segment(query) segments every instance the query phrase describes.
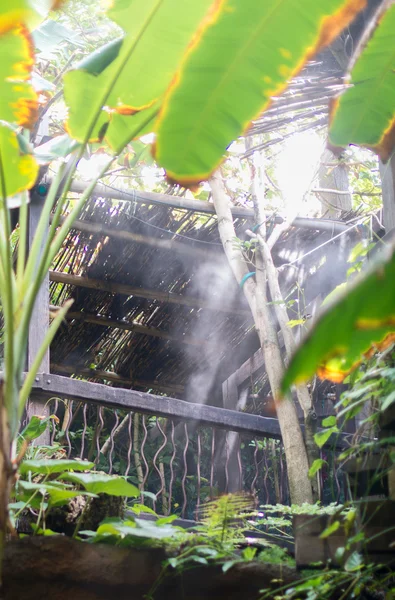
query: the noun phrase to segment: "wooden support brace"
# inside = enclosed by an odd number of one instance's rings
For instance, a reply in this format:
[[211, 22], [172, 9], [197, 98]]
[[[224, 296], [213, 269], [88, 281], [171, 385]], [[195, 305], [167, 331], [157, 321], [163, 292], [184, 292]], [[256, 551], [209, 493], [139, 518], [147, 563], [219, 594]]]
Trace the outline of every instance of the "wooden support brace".
[[196, 404], [169, 397], [160, 396], [128, 389], [116, 388], [105, 385], [83, 381], [46, 373], [38, 376], [34, 386], [35, 394], [48, 398], [53, 397], [67, 398], [85, 402], [112, 407], [117, 409], [130, 410], [171, 418], [198, 422], [203, 425], [211, 426], [238, 432], [248, 433], [252, 436], [265, 437], [280, 437], [280, 431], [277, 419], [273, 419], [201, 404]]
[[[129, 389], [116, 388], [105, 385], [78, 380], [49, 373], [43, 373], [37, 376], [33, 388], [34, 395], [47, 398], [60, 397], [125, 410], [132, 410], [142, 413], [199, 423], [203, 426], [210, 426], [258, 437], [280, 438], [281, 436], [278, 420], [274, 418], [264, 417], [234, 410], [187, 402], [176, 398], [161, 396]], [[340, 434], [331, 436], [327, 443], [328, 447], [335, 443], [337, 448], [347, 448], [347, 435]]]

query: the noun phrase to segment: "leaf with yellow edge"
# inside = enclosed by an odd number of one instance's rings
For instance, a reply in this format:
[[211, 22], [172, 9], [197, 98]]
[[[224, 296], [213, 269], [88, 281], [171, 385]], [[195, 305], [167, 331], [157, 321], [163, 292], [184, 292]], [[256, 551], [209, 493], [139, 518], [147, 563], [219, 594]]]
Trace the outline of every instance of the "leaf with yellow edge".
[[94, 61], [85, 61], [80, 68], [67, 73], [64, 78], [65, 99], [69, 109], [67, 128], [70, 135], [79, 141], [105, 139], [115, 152], [119, 152], [131, 139], [140, 121], [145, 123], [148, 117], [143, 112], [152, 113], [152, 118], [158, 111], [157, 103], [166, 91], [195, 31], [213, 0], [119, 0], [115, 0], [107, 15], [126, 31], [123, 40], [112, 42], [95, 53]]
[[378, 25], [373, 35], [366, 45], [362, 43], [357, 50], [350, 76], [350, 87], [333, 103], [331, 113], [330, 140], [332, 145], [342, 147], [352, 144], [368, 147], [377, 152], [383, 161], [389, 160], [395, 146], [395, 46], [394, 42], [395, 22], [395, 4], [389, 7], [389, 2], [385, 1], [382, 6], [377, 16]]
[[17, 206], [21, 202], [15, 201], [12, 197], [34, 186], [38, 172], [38, 166], [32, 155], [21, 153], [16, 134], [13, 130], [4, 125], [0, 125], [0, 205], [3, 201], [4, 197], [7, 197], [9, 206]]
[[293, 384], [308, 380], [315, 372], [322, 378], [338, 382], [342, 382], [346, 375], [358, 366], [364, 357], [369, 357], [374, 353], [384, 349], [395, 342], [395, 250], [386, 262], [381, 262], [373, 267], [369, 272], [358, 277], [341, 296], [332, 301], [315, 326], [308, 334], [292, 358], [283, 379], [282, 388], [284, 392]]
[[33, 50], [28, 32], [21, 27], [17, 27], [0, 36], [0, 120], [18, 124], [28, 128], [32, 126], [36, 120], [38, 107], [36, 94], [28, 81], [34, 63]]
[[31, 30], [39, 25], [48, 15], [50, 11], [58, 8], [60, 4], [59, 0], [12, 0], [9, 2], [3, 1], [0, 5], [0, 35], [11, 30], [18, 25], [22, 23], [26, 25]]
[[226, 149], [247, 127], [252, 119], [269, 107], [272, 97], [281, 93], [289, 81], [315, 53], [331, 42], [365, 5], [365, 0], [302, 0], [267, 0], [259, 2], [255, 0], [219, 0], [215, 3], [216, 9], [190, 47], [181, 67], [167, 93], [157, 125], [156, 159], [166, 170], [169, 177], [184, 185], [192, 185], [208, 178], [220, 162]]

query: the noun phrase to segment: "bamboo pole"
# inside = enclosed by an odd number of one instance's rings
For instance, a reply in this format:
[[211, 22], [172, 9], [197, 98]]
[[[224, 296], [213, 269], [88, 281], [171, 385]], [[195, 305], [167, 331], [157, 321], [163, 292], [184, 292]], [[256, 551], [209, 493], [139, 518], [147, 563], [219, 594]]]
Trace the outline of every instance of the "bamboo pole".
[[251, 316], [250, 310], [227, 305], [215, 303], [215, 306], [209, 301], [189, 296], [183, 296], [170, 292], [162, 292], [158, 290], [150, 290], [110, 281], [105, 281], [81, 276], [62, 273], [54, 271], [50, 271], [50, 281], [107, 292], [114, 294], [118, 293], [123, 295], [132, 296], [174, 304], [187, 306], [191, 308], [202, 308], [245, 316]]
[[[176, 342], [178, 344], [184, 344], [202, 347], [213, 348], [214, 346], [202, 339], [186, 335], [179, 337], [159, 329], [133, 322], [126, 322], [80, 311], [69, 311], [66, 316], [66, 320], [77, 320], [98, 325], [109, 328], [135, 332], [141, 334], [168, 340]], [[50, 311], [53, 312], [58, 311], [61, 307], [50, 305]], [[219, 348], [217, 344], [215, 348]]]
[[[213, 204], [205, 201], [176, 196], [130, 189], [126, 190], [121, 190], [118, 188], [101, 184], [97, 184], [92, 195], [99, 197], [115, 199], [123, 201], [144, 203], [150, 205], [161, 205], [203, 213], [215, 214], [215, 210]], [[231, 207], [233, 217], [249, 218], [253, 218], [253, 210], [249, 208], [239, 207]], [[86, 188], [86, 183], [73, 180], [68, 191], [76, 193], [83, 193]]]
[[[199, 247], [199, 239], [194, 243], [193, 239], [189, 239], [187, 244], [173, 239], [166, 239], [144, 235], [107, 226], [97, 223], [86, 221], [78, 220], [73, 223], [73, 229], [88, 233], [99, 234], [124, 241], [130, 243], [135, 243], [148, 246], [156, 249], [175, 252], [184, 256], [188, 256], [196, 260], [213, 261], [217, 261], [223, 257], [223, 252], [222, 247], [218, 245], [218, 252]], [[65, 218], [61, 218], [61, 223], [64, 219]]]

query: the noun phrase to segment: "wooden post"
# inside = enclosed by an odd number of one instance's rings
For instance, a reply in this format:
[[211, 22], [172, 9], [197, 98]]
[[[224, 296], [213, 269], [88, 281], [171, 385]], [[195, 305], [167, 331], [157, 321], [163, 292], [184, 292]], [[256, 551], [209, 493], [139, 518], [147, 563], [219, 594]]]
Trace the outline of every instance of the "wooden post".
[[[239, 455], [241, 447], [240, 434], [233, 431], [228, 431], [225, 438], [219, 441], [222, 447], [219, 463], [227, 465], [225, 477], [227, 480], [227, 492], [232, 493], [243, 490], [243, 480], [239, 464]], [[245, 407], [247, 395], [246, 393], [239, 397], [239, 391], [237, 383], [237, 373], [233, 373], [222, 385], [223, 399], [223, 407], [226, 409], [240, 411]]]
[[[29, 329], [27, 361], [27, 367], [29, 370], [43, 341], [49, 326], [49, 275], [47, 274], [37, 296]], [[28, 249], [30, 249], [32, 244], [40, 216], [44, 198], [40, 197], [35, 191], [31, 191], [30, 198], [28, 229]], [[26, 408], [26, 417], [28, 422], [33, 415], [42, 416], [49, 416], [49, 406], [46, 398], [33, 394], [29, 399]], [[50, 367], [49, 350], [47, 350], [39, 370], [40, 373], [50, 373]], [[34, 442], [37, 444], [49, 444], [49, 429]], [[45, 242], [45, 237], [42, 240], [42, 249]]]
[[382, 182], [383, 210], [383, 223], [387, 234], [393, 229], [395, 229], [395, 155], [393, 155], [391, 159], [384, 165], [380, 160], [380, 171]]

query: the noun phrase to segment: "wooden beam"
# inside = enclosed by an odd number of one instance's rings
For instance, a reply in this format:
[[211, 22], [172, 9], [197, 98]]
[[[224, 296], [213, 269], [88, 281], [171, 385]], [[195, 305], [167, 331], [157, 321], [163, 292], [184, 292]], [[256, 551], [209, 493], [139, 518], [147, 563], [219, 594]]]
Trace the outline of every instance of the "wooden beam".
[[[202, 339], [190, 336], [175, 336], [162, 330], [137, 323], [131, 322], [127, 322], [114, 319], [110, 319], [103, 316], [86, 313], [78, 311], [69, 311], [66, 316], [66, 320], [77, 320], [109, 328], [135, 332], [141, 334], [159, 338], [176, 342], [178, 344], [186, 344], [201, 347], [214, 348], [214, 345]], [[57, 311], [61, 307], [50, 305], [50, 311]]]
[[[135, 243], [148, 246], [156, 249], [175, 252], [184, 256], [188, 256], [195, 260], [212, 261], [218, 262], [219, 259], [224, 259], [222, 245], [217, 245], [218, 253], [203, 247], [197, 240], [195, 245], [192, 239], [187, 244], [171, 239], [165, 239], [157, 237], [152, 237], [105, 226], [99, 223], [78, 220], [73, 223], [72, 229], [88, 233], [99, 234], [114, 238], [130, 243]], [[63, 216], [61, 222], [65, 221]]]
[[[203, 213], [215, 214], [214, 204], [201, 200], [189, 199], [182, 197], [130, 189], [125, 191], [100, 184], [96, 184], [92, 196], [115, 199], [123, 201], [144, 203], [152, 205], [161, 205]], [[241, 207], [232, 207], [232, 216], [248, 219], [254, 219], [254, 213], [252, 209]], [[82, 182], [73, 181], [70, 187], [70, 191], [81, 194], [86, 190], [86, 184]]]
[[200, 404], [196, 404], [169, 397], [160, 396], [138, 391], [112, 387], [96, 383], [91, 383], [52, 374], [40, 374], [34, 384], [34, 390], [40, 395], [47, 397], [59, 397], [108, 406], [116, 409], [131, 410], [165, 417], [197, 422], [203, 425], [216, 427], [260, 437], [280, 437], [280, 429], [277, 419], [267, 418], [245, 413]]
[[162, 383], [159, 381], [151, 381], [126, 378], [114, 372], [100, 370], [87, 368], [80, 368], [68, 365], [67, 366], [63, 365], [51, 364], [51, 371], [55, 371], [59, 373], [82, 376], [82, 377], [106, 380], [121, 384], [130, 387], [128, 388], [137, 387], [150, 388], [155, 389], [164, 393], [176, 394], [178, 395], [183, 394], [185, 387], [182, 385], [170, 383]]
[[[27, 355], [27, 369], [30, 369], [33, 364], [47, 332], [49, 327], [49, 278], [47, 273], [36, 297], [32, 316], [29, 327]], [[38, 195], [33, 188], [30, 194], [30, 202], [28, 216], [28, 241], [27, 239], [28, 253], [31, 248], [41, 214], [44, 198]], [[45, 400], [38, 397], [29, 397], [26, 407], [25, 417], [28, 422], [32, 416], [49, 416], [49, 407]], [[49, 349], [48, 349], [39, 368], [39, 372], [49, 372]], [[33, 443], [45, 445], [49, 443], [49, 430], [47, 430]], [[46, 234], [41, 241], [41, 252], [42, 252], [46, 239]]]
[[395, 155], [393, 155], [389, 161], [385, 164], [380, 161], [379, 163], [382, 182], [383, 210], [383, 223], [387, 234], [388, 233], [395, 228]]
[[[41, 397], [51, 398], [55, 397], [66, 398], [111, 407], [115, 409], [133, 410], [138, 412], [199, 423], [204, 426], [209, 426], [259, 437], [281, 438], [278, 420], [274, 418], [270, 418], [222, 408], [187, 402], [176, 398], [155, 395], [134, 390], [110, 387], [106, 385], [82, 381], [49, 373], [37, 375], [34, 383], [33, 392]], [[346, 439], [353, 435], [343, 434], [337, 434], [331, 436], [327, 443], [329, 447], [335, 442], [337, 448], [347, 447]]]
[[162, 292], [158, 290], [150, 290], [131, 286], [110, 281], [99, 280], [86, 277], [51, 271], [49, 272], [50, 281], [91, 289], [117, 294], [132, 296], [173, 304], [182, 305], [197, 309], [202, 308], [214, 310], [216, 311], [247, 316], [251, 315], [250, 310], [232, 307], [225, 304], [217, 304], [214, 308], [210, 302], [198, 298], [187, 296], [182, 296], [178, 294]]

